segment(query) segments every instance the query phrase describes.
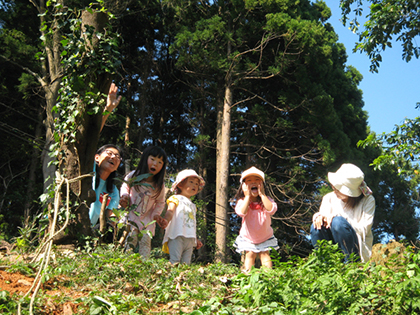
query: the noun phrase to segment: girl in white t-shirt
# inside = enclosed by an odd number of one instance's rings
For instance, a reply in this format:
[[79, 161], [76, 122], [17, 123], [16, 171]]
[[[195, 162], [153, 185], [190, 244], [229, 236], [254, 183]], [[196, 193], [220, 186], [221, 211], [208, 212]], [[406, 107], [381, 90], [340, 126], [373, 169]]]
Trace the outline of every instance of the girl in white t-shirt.
[[202, 242], [196, 238], [196, 205], [189, 199], [200, 192], [205, 184], [204, 179], [193, 170], [188, 169], [180, 172], [177, 176], [176, 180], [170, 189], [176, 193], [167, 200], [168, 208], [164, 217], [156, 216], [154, 218], [159, 226], [163, 229], [165, 229], [165, 233], [163, 241], [163, 252], [169, 252], [171, 264], [180, 263], [190, 264], [194, 246], [198, 249], [202, 247]]

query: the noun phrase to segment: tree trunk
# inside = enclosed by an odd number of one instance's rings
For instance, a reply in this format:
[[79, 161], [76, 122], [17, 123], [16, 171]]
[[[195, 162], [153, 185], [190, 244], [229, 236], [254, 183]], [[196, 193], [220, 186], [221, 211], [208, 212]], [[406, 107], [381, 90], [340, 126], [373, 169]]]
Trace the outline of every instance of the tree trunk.
[[[200, 219], [201, 217], [200, 224], [201, 228], [198, 232], [198, 238], [202, 241], [203, 245], [198, 251], [198, 259], [196, 260], [203, 262], [208, 261], [208, 242], [207, 233], [211, 228], [210, 226], [208, 205], [204, 202], [199, 215]], [[198, 170], [199, 174], [203, 177], [206, 182], [206, 184], [201, 192], [199, 196], [200, 200], [205, 200], [207, 195], [209, 197], [209, 182], [207, 164], [208, 159], [206, 150], [207, 150], [206, 146], [202, 142], [198, 142], [198, 155], [199, 159]], [[200, 103], [198, 112], [197, 112], [199, 128], [199, 133], [203, 135], [208, 133], [208, 124], [205, 117], [205, 105], [202, 103]]]
[[231, 106], [233, 97], [230, 85], [229, 83], [225, 88], [225, 92], [222, 110], [218, 114], [217, 141], [217, 158], [216, 166], [217, 170], [216, 179], [216, 249], [215, 258], [216, 262], [227, 262], [226, 249], [229, 222], [227, 213], [228, 205], [228, 189], [229, 167], [230, 143]]
[[[39, 148], [34, 146], [32, 150], [31, 165], [30, 163], [29, 174], [28, 178], [29, 184], [27, 190], [27, 199], [25, 204], [24, 217], [24, 223], [26, 227], [29, 223], [30, 215], [30, 206], [32, 202], [33, 198], [33, 194], [35, 179], [36, 171], [39, 160], [38, 154], [39, 152]], [[42, 128], [42, 112], [39, 108], [38, 116], [38, 120], [35, 131], [35, 143], [41, 138]]]
[[[50, 151], [50, 147], [54, 142], [54, 119], [56, 115], [52, 110], [56, 103], [62, 75], [61, 54], [61, 33], [55, 30], [51, 41], [45, 42], [45, 47], [46, 57], [45, 61], [42, 65], [42, 77], [37, 77], [45, 93], [46, 105], [46, 117], [44, 121], [46, 133], [45, 145], [41, 156], [43, 168], [44, 184], [44, 192], [46, 192], [48, 187], [52, 184], [54, 180], [56, 167], [52, 162], [56, 159], [49, 156]], [[41, 0], [39, 5], [40, 11], [40, 26], [47, 22], [44, 14], [46, 11], [45, 0]], [[44, 38], [49, 38], [43, 29], [41, 33]], [[57, 30], [60, 28], [56, 27], [55, 29]]]
[[51, 146], [54, 142], [54, 125], [53, 125], [56, 114], [52, 112], [52, 108], [56, 103], [57, 95], [58, 97], [59, 82], [57, 82], [44, 87], [45, 94], [46, 100], [46, 117], [44, 123], [46, 131], [45, 144], [41, 157], [43, 170], [44, 184], [44, 192], [47, 192], [48, 188], [53, 184], [55, 175], [56, 167], [53, 163], [56, 158], [49, 155]]
[[[208, 227], [209, 222], [208, 217], [208, 209], [207, 205], [203, 205], [203, 206], [199, 215], [202, 219], [199, 225], [203, 227], [198, 233], [198, 238], [202, 241], [203, 245], [198, 251], [198, 260], [201, 261], [207, 261], [208, 254], [207, 237], [207, 232], [209, 229], [209, 225]], [[208, 168], [202, 167], [202, 163], [199, 169], [199, 173], [205, 180], [207, 184], [207, 169]], [[201, 200], [204, 199], [207, 194], [208, 189], [205, 187], [208, 185], [206, 185], [200, 193], [199, 197]]]
[[[102, 116], [102, 112], [92, 116], [85, 111], [82, 115], [76, 135], [76, 141], [73, 143], [64, 143], [61, 148], [65, 153], [64, 162], [60, 166], [60, 172], [70, 179], [92, 172], [95, 154], [98, 146]], [[74, 221], [72, 221], [66, 234], [59, 235], [54, 239], [55, 243], [63, 243], [72, 242], [78, 234], [89, 236], [92, 234], [89, 216], [89, 206], [92, 201], [92, 197], [90, 193], [92, 189], [92, 179], [88, 178], [81, 181], [76, 182], [71, 185], [72, 197], [72, 204], [76, 204], [80, 205], [73, 211], [76, 217]], [[82, 14], [82, 21], [83, 25], [92, 25], [98, 31], [102, 30], [106, 26], [107, 20], [106, 14], [96, 12], [92, 13], [85, 11]], [[95, 87], [102, 93], [107, 94], [111, 83], [109, 75], [102, 75], [96, 78]], [[88, 44], [94, 49], [97, 42], [93, 41]], [[87, 106], [83, 103], [82, 106]]]

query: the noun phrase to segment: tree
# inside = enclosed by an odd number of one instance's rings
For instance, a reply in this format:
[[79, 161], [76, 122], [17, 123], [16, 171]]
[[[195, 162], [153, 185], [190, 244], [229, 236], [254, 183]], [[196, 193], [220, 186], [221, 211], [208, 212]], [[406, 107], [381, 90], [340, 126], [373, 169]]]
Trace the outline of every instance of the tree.
[[336, 44], [337, 37], [328, 25], [323, 25], [330, 15], [328, 8], [321, 3], [310, 5], [308, 1], [298, 4], [291, 2], [246, 1], [228, 2], [221, 1], [205, 5], [200, 2], [179, 6], [177, 1], [167, 1], [186, 24], [180, 24], [172, 51], [178, 55], [177, 66], [197, 82], [206, 81], [205, 92], [214, 99], [213, 109], [218, 119], [216, 141], [217, 145], [216, 180], [216, 224], [216, 245], [219, 251], [215, 256], [224, 257], [227, 236], [224, 227], [218, 229], [226, 222], [227, 204], [227, 190], [235, 180], [224, 175], [231, 173], [237, 174], [251, 164], [259, 165], [275, 183], [271, 188], [287, 214], [288, 222], [281, 220], [294, 229], [290, 235], [296, 235], [302, 228], [302, 219], [306, 218], [315, 204], [310, 201], [319, 186], [319, 177], [323, 169], [319, 164], [362, 159], [364, 154], [354, 146], [360, 138], [366, 136], [366, 113], [362, 111], [363, 103], [357, 85], [362, 78], [354, 68], [344, 69], [345, 57], [344, 47]]
[[[247, 80], [258, 79], [262, 80], [275, 76], [280, 66], [274, 63], [266, 64], [258, 57], [265, 53], [265, 48], [270, 41], [281, 40], [282, 36], [270, 30], [264, 31], [266, 21], [262, 12], [270, 12], [269, 4], [263, 8], [258, 8], [247, 2], [229, 2], [219, 1], [211, 5], [191, 4], [187, 7], [180, 7], [177, 11], [182, 21], [187, 15], [196, 17], [196, 21], [181, 28], [177, 36], [177, 40], [173, 46], [174, 50], [179, 56], [177, 65], [187, 73], [197, 78], [206, 78], [208, 82], [207, 93], [216, 96], [214, 109], [217, 117], [216, 138], [216, 198], [215, 202], [216, 254], [216, 259], [220, 261], [227, 261], [226, 251], [228, 228], [227, 222], [229, 166], [230, 162], [231, 120], [231, 113], [235, 109], [234, 92]], [[177, 5], [176, 0], [172, 3], [168, 1], [168, 5]], [[281, 57], [276, 62], [281, 63]], [[255, 61], [253, 55], [257, 56]], [[246, 96], [251, 100], [251, 96]]]
[[[340, 0], [340, 6], [342, 10], [343, 25], [346, 25], [349, 16], [352, 10], [352, 5], [356, 3], [356, 8], [353, 9], [355, 16], [350, 22], [350, 29], [359, 35], [359, 40], [354, 49], [356, 51], [366, 52], [371, 60], [371, 71], [376, 72], [382, 60], [381, 53], [388, 47], [392, 47], [391, 41], [395, 36], [397, 42], [401, 42], [403, 49], [402, 58], [408, 62], [414, 56], [419, 59], [420, 53], [420, 47], [415, 43], [416, 38], [420, 33], [420, 19], [418, 13], [420, 6], [417, 1], [403, 0], [394, 1], [392, 0], [383, 0], [379, 1], [371, 0]], [[367, 20], [364, 24], [362, 30], [359, 29], [358, 17], [363, 15], [363, 3], [370, 3], [369, 7], [370, 11], [367, 15]]]
[[[43, 153], [44, 177], [47, 184], [51, 184], [55, 174], [56, 164], [62, 175], [70, 179], [90, 172], [92, 168], [94, 155], [97, 147], [104, 103], [104, 96], [108, 91], [110, 83], [110, 75], [118, 64], [117, 60], [118, 54], [115, 49], [116, 44], [112, 32], [107, 33], [112, 37], [103, 36], [108, 17], [99, 6], [97, 11], [93, 8], [89, 8], [81, 13], [80, 19], [76, 13], [60, 2], [50, 2], [46, 4], [42, 1], [38, 3], [33, 2], [39, 14], [40, 21], [41, 39], [39, 43], [43, 50], [40, 56], [41, 63], [38, 69], [32, 69], [21, 66], [23, 70], [34, 78], [42, 89], [46, 101], [45, 114], [46, 142]], [[91, 232], [86, 202], [88, 193], [91, 189], [91, 181], [87, 180], [72, 185], [73, 196], [72, 205], [80, 205], [73, 209], [76, 219], [71, 230], [67, 235], [72, 239], [79, 231], [88, 236]], [[3, 57], [14, 64], [13, 56], [9, 59]], [[58, 163], [51, 162], [58, 158]]]
[[[69, 57], [62, 60], [64, 74], [62, 78], [63, 83], [59, 95], [59, 100], [55, 105], [53, 111], [61, 115], [54, 120], [54, 135], [56, 143], [54, 155], [59, 159], [58, 165], [60, 173], [71, 179], [89, 173], [92, 169], [94, 157], [98, 144], [104, 106], [104, 96], [108, 92], [111, 81], [111, 75], [119, 65], [117, 46], [117, 38], [109, 31], [105, 36], [105, 29], [107, 25], [109, 16], [99, 7], [97, 10], [87, 9], [82, 11], [80, 19], [76, 19], [72, 34], [66, 34], [66, 39], [60, 42], [65, 46], [61, 54]], [[72, 204], [77, 206], [72, 210], [76, 218], [71, 227], [69, 237], [75, 237], [79, 233], [89, 236], [91, 232], [89, 216], [89, 194], [92, 188], [90, 179], [74, 183], [71, 188], [73, 193]]]
[[[356, 45], [354, 51], [366, 52], [371, 60], [371, 71], [377, 72], [381, 61], [381, 52], [392, 47], [391, 41], [395, 35], [396, 40], [402, 42], [403, 52], [402, 58], [409, 62], [414, 55], [418, 59], [420, 50], [415, 43], [415, 39], [420, 33], [420, 20], [418, 14], [420, 7], [416, 1], [372, 1], [340, 0], [343, 19], [343, 25], [345, 25], [352, 10], [352, 5], [357, 4], [354, 10], [355, 16], [350, 22], [350, 29], [359, 34], [359, 41]], [[419, 160], [419, 146], [418, 135], [420, 131], [420, 118], [406, 120], [391, 133], [378, 135], [372, 133], [358, 144], [365, 148], [369, 146], [382, 148], [379, 155], [372, 164], [377, 170], [386, 165], [397, 165], [398, 173], [409, 177], [418, 172], [417, 166], [411, 163]], [[370, 3], [370, 11], [367, 16], [368, 20], [364, 25], [362, 30], [359, 29], [358, 17], [363, 15], [363, 3]]]
[[[15, 177], [8, 187], [7, 193], [1, 201], [5, 207], [0, 211], [2, 218], [2, 236], [7, 239], [16, 233], [17, 227], [32, 219], [39, 213], [40, 208], [36, 200], [42, 192], [42, 171], [40, 167], [40, 155], [43, 145], [43, 131], [42, 126], [43, 114], [42, 99], [38, 97], [39, 87], [33, 76], [24, 72], [24, 68], [39, 70], [39, 63], [35, 57], [38, 51], [37, 42], [38, 33], [34, 22], [37, 18], [33, 6], [17, 1], [4, 1], [0, 10], [0, 41], [1, 45], [0, 54], [0, 109], [1, 115], [0, 128], [5, 135], [2, 142], [1, 158], [5, 167], [0, 168], [0, 176], [6, 179], [12, 174], [21, 173], [20, 177]], [[1, 186], [2, 193], [6, 186]], [[23, 169], [28, 171], [22, 173]]]
[[398, 241], [402, 239], [410, 241], [416, 241], [418, 237], [420, 229], [420, 222], [416, 210], [419, 205], [419, 194], [416, 188], [418, 185], [418, 178], [415, 180], [408, 180], [402, 177], [398, 174], [396, 165], [388, 165], [383, 167], [380, 173], [378, 182], [375, 191], [376, 208], [375, 221], [375, 236], [379, 239], [388, 239], [392, 238]]

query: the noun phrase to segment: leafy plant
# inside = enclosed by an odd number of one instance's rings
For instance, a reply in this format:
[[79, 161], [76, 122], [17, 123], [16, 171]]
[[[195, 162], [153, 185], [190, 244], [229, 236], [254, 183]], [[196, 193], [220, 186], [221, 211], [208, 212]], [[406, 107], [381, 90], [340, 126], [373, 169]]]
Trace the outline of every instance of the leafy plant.
[[29, 252], [35, 250], [37, 244], [36, 240], [37, 240], [39, 236], [39, 232], [38, 234], [40, 228], [37, 221], [35, 219], [31, 222], [26, 223], [23, 227], [18, 227], [19, 232], [20, 236], [16, 237], [13, 239], [15, 243], [16, 247], [16, 249], [20, 252], [18, 253], [24, 254]]
[[[171, 265], [166, 259], [154, 258], [143, 260], [139, 254], [129, 254], [112, 245], [96, 248], [95, 252], [75, 251], [73, 256], [57, 255], [54, 264], [49, 267], [43, 280], [46, 287], [56, 286], [61, 290], [60, 298], [53, 299], [46, 292], [37, 296], [35, 312], [49, 313], [49, 307], [59, 308], [61, 304], [73, 302], [79, 313], [100, 314], [229, 314], [358, 314], [366, 315], [371, 314], [417, 314], [420, 310], [420, 254], [413, 248], [402, 249], [405, 259], [401, 260], [398, 256], [389, 256], [387, 264], [367, 263], [343, 263], [343, 255], [336, 245], [324, 243], [306, 258], [292, 257], [288, 262], [276, 261], [273, 269], [252, 269], [250, 274], [241, 273], [238, 265], [227, 264], [189, 265]], [[12, 295], [7, 292], [0, 292], [0, 308], [13, 311], [20, 295]], [[32, 268], [21, 262], [10, 266], [8, 272], [23, 271], [30, 274]]]
[[16, 312], [17, 308], [17, 304], [11, 297], [9, 292], [7, 291], [0, 291], [0, 313], [4, 313], [12, 314]]

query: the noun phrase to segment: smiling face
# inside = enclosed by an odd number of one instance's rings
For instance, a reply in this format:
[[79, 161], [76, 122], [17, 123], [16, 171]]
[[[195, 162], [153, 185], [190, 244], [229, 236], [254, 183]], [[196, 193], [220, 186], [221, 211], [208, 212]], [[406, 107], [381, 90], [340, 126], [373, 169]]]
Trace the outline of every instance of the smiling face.
[[150, 155], [147, 160], [149, 173], [151, 173], [153, 176], [157, 174], [161, 171], [164, 164], [162, 157], [158, 157]]
[[261, 178], [257, 176], [253, 175], [249, 175], [251, 176], [247, 176], [243, 181], [243, 189], [248, 189], [252, 198], [257, 198], [259, 195], [259, 190], [261, 190], [263, 185], [263, 182]]
[[108, 178], [109, 174], [117, 170], [119, 166], [121, 161], [121, 157], [118, 150], [116, 148], [110, 147], [105, 149], [102, 153], [98, 154], [95, 155], [95, 160], [98, 164], [100, 177], [105, 180]]
[[199, 192], [200, 184], [200, 180], [196, 177], [190, 176], [183, 180], [182, 182], [178, 184], [178, 188], [181, 190], [180, 194], [186, 197], [190, 198], [195, 195]]

